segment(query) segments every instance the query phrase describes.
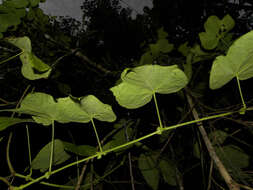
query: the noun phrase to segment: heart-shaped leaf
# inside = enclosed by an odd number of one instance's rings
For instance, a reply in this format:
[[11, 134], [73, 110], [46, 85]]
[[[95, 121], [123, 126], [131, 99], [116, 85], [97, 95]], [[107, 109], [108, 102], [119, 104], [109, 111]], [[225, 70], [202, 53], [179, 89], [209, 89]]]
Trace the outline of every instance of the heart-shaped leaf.
[[170, 66], [149, 65], [140, 66], [132, 69], [126, 69], [122, 72], [121, 77], [123, 82], [116, 86], [110, 89], [113, 93], [117, 100], [120, 105], [129, 109], [133, 109], [138, 108], [146, 104], [151, 101], [152, 97], [155, 93], [166, 94], [173, 93], [178, 91], [185, 87], [188, 81], [186, 76], [183, 71], [179, 69], [176, 65]]
[[50, 125], [53, 121], [57, 121], [61, 123], [75, 122], [86, 123], [90, 121], [90, 116], [84, 111], [81, 108], [79, 104], [75, 102], [69, 97], [64, 98], [60, 98], [55, 101], [52, 96], [51, 96], [47, 94], [36, 92], [38, 93], [32, 93], [27, 95], [22, 102], [20, 108], [19, 108], [15, 110], [16, 112], [28, 114], [33, 115], [33, 119], [38, 123], [45, 125]]
[[220, 39], [224, 37], [226, 33], [232, 29], [234, 27], [235, 23], [233, 19], [230, 15], [226, 15], [221, 21], [217, 16], [212, 16], [208, 17], [208, 18], [204, 25], [205, 31], [206, 32], [203, 32], [199, 33], [199, 36], [202, 46], [206, 49], [210, 50], [215, 48], [218, 44]]
[[235, 77], [238, 77], [239, 80], [245, 80], [250, 78], [253, 77], [253, 49], [252, 51], [253, 43], [253, 32], [251, 31], [237, 39], [230, 47], [228, 51], [226, 56], [218, 56], [213, 63], [211, 70], [210, 79], [209, 85], [211, 89], [217, 89], [223, 86]]
[[[54, 120], [61, 123], [76, 122], [83, 123], [87, 123], [93, 118], [97, 119], [101, 121], [105, 121], [112, 122], [116, 120], [116, 116], [112, 110], [111, 106], [104, 104], [98, 100], [95, 96], [91, 95], [75, 100], [69, 97], [61, 98], [54, 100], [52, 96], [44, 93], [36, 92], [38, 93], [32, 93], [27, 95], [21, 103], [20, 108], [12, 110], [6, 110], [9, 111], [15, 111], [21, 113], [28, 114], [32, 115], [34, 120], [38, 123], [45, 125], [50, 125]], [[79, 102], [78, 100], [82, 100]]]
[[[49, 143], [43, 147], [33, 160], [31, 165], [33, 169], [37, 170], [38, 168], [41, 172], [45, 172], [49, 167], [50, 161], [51, 147], [51, 143], [53, 142], [51, 142]], [[64, 145], [62, 141], [58, 139], [56, 139], [55, 141], [54, 139], [54, 143], [53, 160], [53, 164], [51, 165], [58, 165], [64, 162], [70, 158], [70, 155], [66, 153], [64, 149]]]
[[11, 126], [19, 123], [30, 122], [35, 122], [31, 119], [22, 119], [18, 118], [6, 117], [0, 117], [0, 131], [1, 131]]
[[90, 118], [94, 118], [99, 120], [101, 121], [105, 121], [112, 122], [116, 120], [116, 116], [113, 111], [110, 105], [102, 103], [101, 101], [94, 96], [93, 95], [89, 95], [82, 98], [81, 97], [80, 105], [81, 103], [81, 108], [88, 114]]

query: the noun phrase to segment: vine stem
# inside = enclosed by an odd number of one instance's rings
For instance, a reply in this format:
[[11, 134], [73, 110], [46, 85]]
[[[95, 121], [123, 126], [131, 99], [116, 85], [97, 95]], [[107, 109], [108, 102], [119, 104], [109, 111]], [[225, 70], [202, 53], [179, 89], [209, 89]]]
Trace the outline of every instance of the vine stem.
[[160, 115], [159, 110], [158, 103], [157, 102], [156, 95], [154, 92], [153, 96], [155, 104], [157, 114], [159, 122], [160, 128], [163, 128], [163, 126]]
[[[221, 175], [225, 181], [230, 190], [240, 190], [240, 189], [237, 184], [232, 178], [221, 161], [217, 155], [213, 146], [211, 143], [205, 130], [202, 122], [199, 122], [198, 125], [199, 130], [202, 136], [208, 151], [210, 156], [216, 165]], [[193, 105], [191, 97], [187, 94], [186, 95], [190, 107], [192, 110], [192, 112], [194, 119], [199, 120], [198, 112], [196, 110]]]
[[0, 63], [1, 64], [2, 64], [11, 60], [12, 59], [13, 59], [18, 56], [24, 53], [24, 51], [21, 51], [21, 52], [17, 54], [6, 59], [1, 62]]
[[95, 124], [92, 118], [91, 117], [91, 122], [96, 136], [99, 147], [101, 154], [103, 151], [99, 137], [96, 129]]
[[243, 96], [240, 84], [239, 78], [237, 75], [236, 78], [237, 82], [240, 95], [242, 102], [244, 111], [245, 110], [247, 109]]
[[[175, 129], [180, 127], [185, 126], [203, 121], [209, 120], [222, 117], [228, 116], [238, 112], [240, 111], [236, 111], [232, 112], [229, 112], [211, 116], [206, 117], [195, 120], [177, 124], [171, 126], [165, 127], [164, 127], [163, 131], [165, 131]], [[112, 148], [104, 151], [102, 152], [105, 154], [118, 150], [136, 143], [140, 141], [144, 140], [153, 136], [156, 135], [160, 134], [160, 131], [156, 131], [151, 133], [137, 139], [135, 139], [126, 143]], [[52, 171], [51, 174], [52, 175], [58, 173], [63, 170], [81, 163], [98, 157], [101, 156], [101, 153], [97, 153], [95, 154], [80, 160], [76, 161], [57, 169]], [[39, 182], [44, 179], [48, 177], [47, 176], [45, 173], [44, 175], [37, 178], [31, 181], [26, 184], [20, 186], [20, 187], [18, 188], [23, 189], [35, 183]]]

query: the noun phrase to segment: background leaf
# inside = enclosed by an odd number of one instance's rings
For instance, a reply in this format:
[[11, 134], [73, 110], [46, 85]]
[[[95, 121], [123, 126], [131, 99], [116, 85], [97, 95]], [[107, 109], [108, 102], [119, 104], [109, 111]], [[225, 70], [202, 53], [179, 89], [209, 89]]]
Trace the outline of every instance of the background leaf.
[[[32, 168], [36, 170], [37, 169], [38, 169], [42, 172], [46, 172], [49, 167], [50, 160], [51, 146], [51, 142], [49, 143], [43, 147], [33, 160], [32, 163]], [[66, 153], [64, 149], [64, 145], [62, 141], [58, 139], [56, 139], [55, 141], [54, 139], [54, 143], [53, 160], [53, 165], [57, 165], [62, 163], [69, 159], [70, 157], [70, 155]]]
[[230, 15], [226, 15], [221, 21], [217, 16], [212, 16], [208, 17], [208, 18], [204, 25], [205, 31], [206, 32], [203, 32], [199, 33], [199, 37], [201, 42], [201, 45], [206, 49], [210, 50], [216, 48], [218, 44], [220, 39], [224, 37], [228, 31], [229, 31], [234, 27], [235, 23], [231, 16]]
[[165, 182], [172, 186], [176, 186], [177, 185], [176, 172], [175, 164], [168, 160], [162, 160], [159, 162], [159, 166], [163, 177]]
[[62, 142], [64, 146], [64, 149], [67, 151], [75, 154], [78, 155], [85, 157], [95, 154], [97, 151], [96, 147], [91, 146], [87, 145], [75, 145], [75, 144], [63, 141]]
[[148, 185], [154, 190], [157, 190], [158, 188], [159, 182], [159, 178], [160, 178], [158, 169], [156, 168], [156, 164], [152, 156], [144, 155], [146, 154], [141, 154], [138, 160], [138, 165], [141, 172]]
[[250, 157], [242, 150], [238, 147], [233, 145], [226, 145], [228, 146], [216, 147], [216, 152], [219, 157], [224, 164], [226, 168], [231, 168], [231, 170], [241, 168], [245, 168], [248, 166], [249, 166]]

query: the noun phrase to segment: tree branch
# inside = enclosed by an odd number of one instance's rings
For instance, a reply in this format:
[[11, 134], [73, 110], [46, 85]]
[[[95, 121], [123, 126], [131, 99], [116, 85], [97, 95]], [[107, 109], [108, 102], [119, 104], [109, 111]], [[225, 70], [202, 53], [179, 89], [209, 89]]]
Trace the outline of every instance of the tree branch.
[[[230, 190], [240, 190], [239, 186], [238, 185], [232, 178], [219, 158], [216, 153], [213, 146], [212, 145], [204, 128], [202, 122], [199, 122], [198, 124], [199, 130], [201, 134], [206, 146], [210, 156], [216, 165], [221, 175], [225, 181]], [[199, 118], [198, 114], [196, 110], [193, 105], [191, 97], [187, 94], [186, 93], [188, 103], [189, 103], [191, 110], [192, 108], [192, 113], [195, 120], [198, 120]]]

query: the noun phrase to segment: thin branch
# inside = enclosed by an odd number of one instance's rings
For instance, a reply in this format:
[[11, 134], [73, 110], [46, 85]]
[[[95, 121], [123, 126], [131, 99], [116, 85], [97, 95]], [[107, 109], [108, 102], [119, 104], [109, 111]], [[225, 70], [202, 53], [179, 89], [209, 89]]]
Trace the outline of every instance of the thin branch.
[[113, 77], [117, 76], [117, 72], [113, 72], [113, 71], [107, 69], [100, 64], [96, 63], [92, 61], [86, 56], [81, 52], [79, 51], [77, 51], [73, 49], [74, 50], [70, 50], [74, 53], [74, 55], [80, 58], [90, 66], [94, 67], [95, 68], [100, 71], [105, 75], [113, 76]]
[[210, 190], [211, 188], [212, 175], [213, 167], [213, 160], [211, 160], [209, 174], [208, 183], [207, 190]]
[[83, 179], [84, 177], [85, 172], [87, 168], [88, 162], [90, 161], [87, 161], [84, 165], [81, 172], [80, 177], [78, 179], [77, 186], [76, 184], [75, 190], [79, 190]]
[[[202, 122], [199, 122], [198, 124], [199, 130], [201, 134], [206, 146], [210, 156], [216, 165], [221, 175], [225, 181], [230, 190], [240, 190], [240, 188], [238, 186], [238, 185], [232, 178], [219, 158], [216, 153], [213, 146], [212, 145], [204, 128]], [[199, 116], [198, 113], [194, 107], [192, 101], [191, 97], [187, 94], [186, 94], [188, 102], [190, 106], [191, 109], [192, 107], [192, 113], [195, 120], [199, 120]]]

